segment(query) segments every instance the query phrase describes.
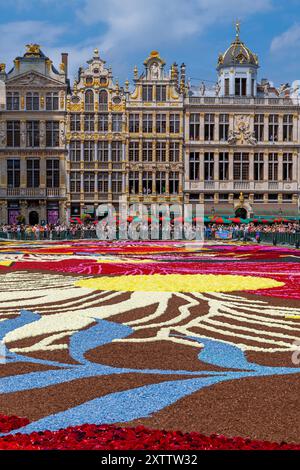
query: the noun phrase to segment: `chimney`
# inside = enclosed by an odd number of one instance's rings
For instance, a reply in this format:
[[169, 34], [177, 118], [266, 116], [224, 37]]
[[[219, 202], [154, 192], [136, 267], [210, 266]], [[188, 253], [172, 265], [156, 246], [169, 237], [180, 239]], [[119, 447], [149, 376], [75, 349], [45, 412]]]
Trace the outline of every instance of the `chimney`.
[[68, 78], [68, 53], [62, 53], [61, 56], [61, 60], [64, 65], [64, 67], [66, 79]]

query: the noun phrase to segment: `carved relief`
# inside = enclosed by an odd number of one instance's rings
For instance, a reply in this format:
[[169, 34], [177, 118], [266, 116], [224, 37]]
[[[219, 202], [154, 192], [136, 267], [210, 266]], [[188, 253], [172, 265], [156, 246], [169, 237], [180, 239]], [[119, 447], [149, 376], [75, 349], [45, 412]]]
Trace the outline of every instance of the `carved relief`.
[[230, 145], [241, 144], [245, 144], [256, 145], [258, 140], [255, 138], [254, 132], [250, 130], [250, 117], [242, 115], [235, 115], [234, 129], [229, 132], [228, 138], [228, 142]]

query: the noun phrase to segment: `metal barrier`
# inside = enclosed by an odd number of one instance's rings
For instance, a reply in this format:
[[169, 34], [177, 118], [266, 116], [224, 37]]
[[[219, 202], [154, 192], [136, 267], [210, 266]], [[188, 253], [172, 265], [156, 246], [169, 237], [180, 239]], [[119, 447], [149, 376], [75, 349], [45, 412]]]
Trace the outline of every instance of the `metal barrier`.
[[[66, 230], [58, 232], [54, 231], [36, 232], [31, 232], [27, 231], [23, 232], [6, 232], [0, 231], [0, 240], [31, 241], [41, 241], [45, 240], [56, 241], [78, 240], [82, 239], [86, 240], [91, 239], [97, 240], [98, 238], [95, 230]], [[260, 232], [260, 237], [259, 242], [274, 245], [286, 245], [300, 247], [300, 232], [294, 233], [282, 232], [284, 233], [276, 232]], [[245, 233], [241, 230], [234, 230], [232, 236], [232, 241], [256, 241], [256, 233]], [[204, 230], [204, 240], [214, 240], [214, 233], [207, 230]], [[118, 240], [118, 232], [116, 238]]]
[[0, 239], [5, 240], [34, 241], [41, 241], [45, 240], [56, 241], [86, 239], [97, 239], [96, 230], [87, 230], [83, 231], [79, 230], [75, 231], [65, 230], [58, 232], [54, 231], [36, 232], [0, 232]]

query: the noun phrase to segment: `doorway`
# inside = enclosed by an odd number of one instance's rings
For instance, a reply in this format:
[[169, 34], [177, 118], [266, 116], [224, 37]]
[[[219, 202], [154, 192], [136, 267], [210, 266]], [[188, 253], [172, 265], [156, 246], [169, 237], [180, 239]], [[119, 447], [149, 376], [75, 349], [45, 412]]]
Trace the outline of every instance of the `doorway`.
[[38, 224], [39, 222], [39, 216], [38, 212], [34, 211], [31, 211], [29, 214], [29, 224], [33, 226], [34, 225]]
[[238, 208], [235, 212], [235, 216], [238, 218], [245, 219], [247, 218], [247, 210], [244, 208]]

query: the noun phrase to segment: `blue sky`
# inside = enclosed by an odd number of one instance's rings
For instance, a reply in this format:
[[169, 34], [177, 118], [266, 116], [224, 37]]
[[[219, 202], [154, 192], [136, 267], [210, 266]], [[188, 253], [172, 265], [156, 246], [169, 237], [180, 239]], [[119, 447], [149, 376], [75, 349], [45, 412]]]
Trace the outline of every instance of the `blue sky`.
[[198, 78], [213, 82], [217, 79], [215, 70], [218, 54], [226, 49], [234, 37], [234, 22], [238, 17], [241, 21], [241, 38], [259, 57], [261, 68], [259, 74], [261, 78], [268, 78], [278, 85], [300, 78], [300, 0], [117, 0], [0, 0], [0, 62], [5, 62], [9, 69], [15, 56], [23, 54], [25, 44], [32, 42], [41, 44], [44, 52], [58, 65], [61, 52], [70, 52], [70, 77], [72, 81], [79, 66], [84, 64], [91, 56], [94, 48], [98, 47], [101, 55], [113, 68], [113, 74], [122, 82], [127, 78], [132, 79], [132, 71], [135, 64], [142, 70], [143, 62], [151, 50], [158, 50], [169, 66], [174, 60], [179, 64], [185, 62], [187, 66], [187, 75], [195, 85]]

